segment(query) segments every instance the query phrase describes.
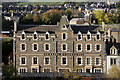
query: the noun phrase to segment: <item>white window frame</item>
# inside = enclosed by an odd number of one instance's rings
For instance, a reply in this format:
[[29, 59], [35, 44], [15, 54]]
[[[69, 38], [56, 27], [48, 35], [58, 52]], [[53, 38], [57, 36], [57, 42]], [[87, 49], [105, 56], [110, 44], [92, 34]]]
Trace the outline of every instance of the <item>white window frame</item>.
[[[50, 38], [50, 36], [49, 32], [46, 32], [44, 38], [45, 36], [45, 40], [49, 40]], [[48, 39], [46, 39], [46, 34], [48, 34]]]
[[[77, 41], [82, 40], [82, 33], [79, 31], [77, 35], [77, 40], [79, 40]], [[78, 39], [78, 35], [81, 35], [81, 39]]]
[[[32, 65], [38, 65], [38, 60], [39, 62], [38, 57], [34, 56], [33, 56], [32, 59]], [[34, 62], [33, 63], [33, 58], [37, 58], [37, 64], [33, 64]]]
[[[95, 50], [96, 52], [100, 52], [102, 47], [102, 45], [98, 43], [96, 44], [95, 45]], [[100, 45], [100, 50], [97, 50], [97, 45]]]
[[[86, 36], [86, 40], [91, 40], [92, 36], [93, 35], [89, 32], [91, 31], [88, 31]], [[87, 39], [87, 35], [90, 35], [90, 39]]]
[[[26, 65], [27, 63], [27, 58], [25, 56], [21, 56], [20, 59], [20, 65]], [[21, 58], [25, 58], [25, 64], [22, 64], [21, 60], [23, 59]]]
[[[83, 64], [82, 56], [77, 56], [76, 59], [76, 64], [80, 66]], [[81, 58], [81, 64], [78, 64], [78, 58]]]
[[[39, 50], [38, 47], [39, 46], [38, 43], [33, 43], [32, 46], [32, 50], [34, 51], [38, 51]], [[37, 44], [37, 50], [34, 50], [34, 44]]]
[[[95, 65], [98, 66], [102, 65], [101, 64], [101, 57], [95, 57]], [[99, 58], [99, 64], [97, 65], [96, 62], [96, 58]]]
[[[86, 57], [85, 62], [86, 65], [92, 65], [92, 57]], [[90, 64], [87, 64], [87, 58], [90, 58]]]
[[20, 74], [20, 69], [25, 69], [27, 73], [27, 68], [25, 67], [19, 67], [18, 70], [18, 74]]
[[[65, 43], [62, 43], [61, 46], [61, 50], [63, 51], [67, 51], [68, 49], [68, 45]], [[63, 50], [63, 45], [65, 44], [66, 46], [66, 50]]]
[[[50, 65], [50, 57], [49, 56], [45, 56], [44, 59], [44, 65]], [[45, 58], [49, 58], [49, 64], [45, 64]]]
[[[97, 41], [101, 40], [101, 36], [100, 32], [97, 32], [96, 36], [96, 40], [99, 40]], [[97, 39], [97, 35], [99, 35], [99, 39]]]
[[[61, 59], [61, 65], [63, 66], [68, 64], [68, 61], [66, 56], [62, 56]], [[66, 58], [66, 64], [63, 64], [63, 58]]]
[[[89, 44], [86, 44], [86, 50], [87, 52], [91, 52], [92, 50], [92, 44], [88, 43]], [[90, 50], [87, 50], [87, 45], [91, 45], [90, 46]]]
[[[62, 30], [66, 30], [67, 28], [67, 26], [65, 24], [62, 26]], [[64, 25], [65, 27], [64, 29], [63, 27]]]
[[[46, 51], [50, 51], [51, 47], [50, 49], [51, 44], [49, 43], [45, 43], [44, 46], [44, 50]], [[49, 46], [49, 50], [46, 50], [46, 44], [50, 45]]]
[[[20, 50], [22, 51], [26, 51], [26, 45], [28, 44], [24, 43], [21, 43], [20, 46]], [[22, 44], [25, 44], [25, 50], [22, 50]]]
[[[38, 35], [36, 31], [35, 31], [33, 35], [33, 40], [37, 40], [38, 38]], [[37, 38], [37, 39], [34, 39], [34, 34], [36, 34]]]
[[[113, 48], [110, 49], [110, 54], [114, 55], [118, 54], [117, 53], [117, 49]], [[111, 51], [112, 49], [112, 53]], [[114, 52], [115, 49], [115, 53]], [[113, 54], [113, 53], [114, 53], [114, 54]]]
[[[62, 34], [61, 38], [62, 36], [62, 40], [67, 40], [67, 33], [65, 32], [61, 33]], [[63, 34], [65, 34], [66, 35], [66, 39], [63, 39]]]
[[[84, 49], [82, 49], [82, 44], [80, 43], [79, 42], [76, 46], [76, 50], [79, 52], [80, 52]], [[78, 45], [81, 45], [81, 50], [78, 50]]]
[[25, 40], [26, 39], [26, 35], [24, 31], [21, 33], [25, 35], [25, 39], [22, 39], [22, 34], [21, 36], [21, 40]]

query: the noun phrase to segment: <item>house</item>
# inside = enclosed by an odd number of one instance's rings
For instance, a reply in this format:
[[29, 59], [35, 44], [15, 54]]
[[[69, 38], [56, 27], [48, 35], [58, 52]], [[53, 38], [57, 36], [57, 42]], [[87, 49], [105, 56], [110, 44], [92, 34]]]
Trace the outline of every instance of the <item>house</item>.
[[21, 27], [15, 23], [17, 23], [15, 20], [14, 29], [13, 51], [13, 58], [14, 64], [19, 74], [27, 72], [28, 73], [38, 73], [45, 72], [43, 73], [54, 72], [61, 72], [65, 70], [66, 70], [69, 72], [70, 72], [74, 69], [72, 68], [77, 68], [76, 71], [80, 73], [105, 73], [105, 54], [106, 56], [105, 49], [105, 35], [103, 31], [99, 31], [100, 27], [99, 25], [69, 25], [69, 20], [68, 22], [67, 16], [63, 15], [61, 19], [59, 24], [57, 25], [25, 25], [27, 26], [21, 25]]

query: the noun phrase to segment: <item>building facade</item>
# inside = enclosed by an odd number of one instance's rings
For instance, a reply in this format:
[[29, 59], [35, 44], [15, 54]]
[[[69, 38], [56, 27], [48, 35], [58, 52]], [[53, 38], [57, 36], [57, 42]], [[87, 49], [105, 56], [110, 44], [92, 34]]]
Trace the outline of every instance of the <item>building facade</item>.
[[[106, 42], [105, 44], [106, 38], [106, 34], [102, 31], [100, 31], [100, 27], [102, 26], [94, 25], [69, 25], [69, 20], [68, 22], [67, 16], [63, 15], [61, 19], [59, 24], [57, 25], [45, 25], [33, 26], [29, 26], [29, 28], [26, 26], [19, 26], [15, 23], [14, 27], [15, 27], [13, 46], [14, 45], [13, 59], [16, 69], [17, 67], [18, 73], [22, 73], [26, 72], [31, 73], [50, 72], [61, 72], [65, 70], [69, 71], [70, 72], [74, 69], [72, 68], [76, 68], [76, 71], [82, 73], [105, 73], [106, 67], [106, 62], [105, 64], [106, 58], [105, 59], [106, 51]], [[23, 29], [18, 29], [21, 28]]]

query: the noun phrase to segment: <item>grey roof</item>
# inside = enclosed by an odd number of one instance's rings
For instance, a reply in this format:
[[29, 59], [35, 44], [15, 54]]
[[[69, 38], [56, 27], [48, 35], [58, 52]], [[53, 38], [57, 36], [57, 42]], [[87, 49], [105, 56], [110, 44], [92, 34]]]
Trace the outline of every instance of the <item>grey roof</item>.
[[113, 28], [109, 31], [114, 32], [119, 32], [119, 29], [117, 28]]

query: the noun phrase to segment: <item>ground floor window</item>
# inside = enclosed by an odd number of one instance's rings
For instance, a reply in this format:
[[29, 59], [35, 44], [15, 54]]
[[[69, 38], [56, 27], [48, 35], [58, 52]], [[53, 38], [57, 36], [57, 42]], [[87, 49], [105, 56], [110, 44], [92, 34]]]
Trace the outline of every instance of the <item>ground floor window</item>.
[[50, 69], [44, 69], [45, 74], [46, 73], [50, 73]]
[[101, 69], [95, 69], [95, 73], [101, 73]]
[[90, 69], [86, 69], [86, 73], [90, 73]]
[[32, 73], [37, 73], [37, 69], [36, 68], [32, 68]]
[[20, 70], [20, 74], [23, 73], [27, 72], [25, 71], [27, 70], [23, 68], [21, 69]]
[[82, 73], [82, 69], [77, 69], [77, 72]]

